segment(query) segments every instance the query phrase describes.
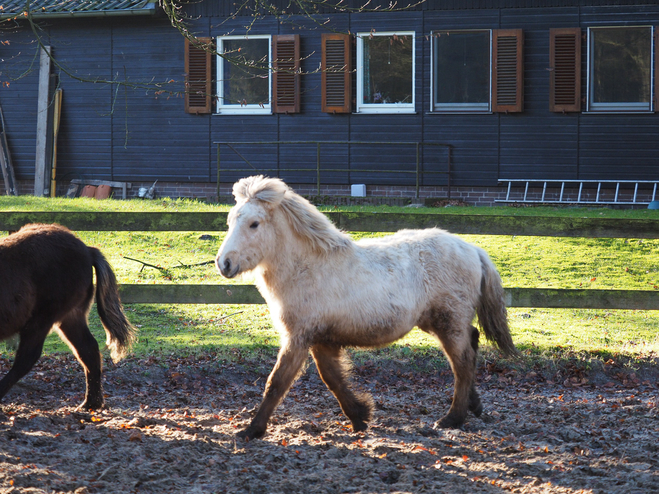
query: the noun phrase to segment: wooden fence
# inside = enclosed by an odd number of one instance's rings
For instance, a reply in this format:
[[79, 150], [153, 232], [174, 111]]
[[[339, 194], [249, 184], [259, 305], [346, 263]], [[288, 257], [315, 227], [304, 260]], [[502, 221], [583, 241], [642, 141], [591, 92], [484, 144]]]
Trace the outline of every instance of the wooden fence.
[[[388, 213], [330, 212], [326, 215], [340, 228], [347, 231], [376, 232], [392, 232], [404, 228], [424, 228], [436, 226], [460, 234], [608, 238], [634, 238], [659, 239], [659, 219], [566, 218], [560, 217], [465, 215], [429, 213]], [[59, 223], [77, 231], [226, 231], [226, 212], [0, 212], [0, 230], [16, 230], [28, 222]], [[587, 290], [524, 288], [507, 288], [506, 293], [506, 304], [511, 307], [581, 308], [659, 310], [659, 290]], [[186, 304], [257, 304], [265, 302], [253, 285], [157, 285], [123, 284], [120, 288], [123, 303]]]

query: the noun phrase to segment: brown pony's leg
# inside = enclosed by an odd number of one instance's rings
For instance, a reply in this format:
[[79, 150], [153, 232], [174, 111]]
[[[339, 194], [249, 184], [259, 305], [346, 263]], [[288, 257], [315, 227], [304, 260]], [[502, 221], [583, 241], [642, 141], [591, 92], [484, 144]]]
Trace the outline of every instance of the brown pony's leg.
[[102, 383], [102, 362], [98, 344], [89, 329], [85, 314], [74, 309], [60, 324], [60, 333], [70, 346], [76, 357], [83, 367], [86, 379], [86, 393], [84, 402], [80, 406], [80, 408], [91, 409], [96, 409], [102, 407], [104, 403]]
[[0, 382], [0, 400], [8, 392], [10, 388], [30, 371], [41, 355], [45, 339], [53, 323], [40, 320], [31, 319], [26, 325], [20, 333], [20, 338], [13, 365], [9, 371]]
[[308, 348], [304, 347], [299, 347], [288, 344], [280, 349], [277, 362], [274, 367], [267, 381], [262, 402], [255, 416], [248, 427], [236, 435], [240, 438], [249, 440], [262, 437], [265, 433], [268, 421], [275, 409], [284, 397], [297, 377], [305, 361], [308, 357]]
[[473, 326], [469, 325], [464, 326], [457, 324], [447, 314], [439, 314], [430, 321], [431, 325], [422, 329], [437, 335], [451, 366], [455, 379], [453, 400], [449, 412], [437, 422], [436, 426], [444, 428], [455, 428], [463, 425], [468, 409], [478, 415], [482, 412], [482, 406], [477, 392], [475, 388], [476, 358], [476, 351], [478, 343], [478, 332]]
[[336, 397], [344, 413], [351, 420], [354, 432], [367, 430], [372, 414], [372, 398], [366, 394], [356, 395], [350, 388], [347, 382], [347, 378], [349, 374], [349, 368], [344, 349], [335, 346], [315, 345], [310, 349], [321, 377], [323, 381]]

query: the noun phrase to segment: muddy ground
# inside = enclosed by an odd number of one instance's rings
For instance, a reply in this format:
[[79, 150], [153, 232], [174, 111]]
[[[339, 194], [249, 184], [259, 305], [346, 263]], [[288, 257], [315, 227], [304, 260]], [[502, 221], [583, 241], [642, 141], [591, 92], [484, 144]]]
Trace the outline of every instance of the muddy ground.
[[[235, 441], [234, 433], [248, 423], [253, 408], [258, 402], [272, 361], [221, 365], [213, 357], [160, 361], [129, 358], [118, 365], [106, 363], [105, 384], [107, 408], [95, 414], [76, 410], [84, 391], [82, 372], [72, 356], [43, 358], [31, 373], [7, 395], [0, 406], [0, 493], [202, 493], [349, 493], [426, 492], [471, 493], [508, 491], [522, 493], [659, 493], [659, 363], [649, 361], [634, 368], [611, 361], [588, 369], [579, 365], [516, 370], [482, 362], [478, 379], [486, 412], [479, 418], [470, 416], [463, 429], [437, 430], [432, 426], [449, 408], [453, 381], [449, 370], [427, 371], [412, 362], [366, 362], [355, 369], [357, 383], [372, 393], [376, 404], [375, 420], [367, 433], [356, 435], [311, 365], [277, 411], [265, 438], [247, 443]], [[10, 362], [0, 357], [1, 374], [8, 370]]]

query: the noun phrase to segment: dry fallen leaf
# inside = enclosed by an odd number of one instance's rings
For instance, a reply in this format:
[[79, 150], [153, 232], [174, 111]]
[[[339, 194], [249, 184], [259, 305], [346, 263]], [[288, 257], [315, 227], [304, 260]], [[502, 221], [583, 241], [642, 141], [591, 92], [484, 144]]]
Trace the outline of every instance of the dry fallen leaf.
[[142, 442], [142, 435], [140, 431], [138, 430], [134, 430], [130, 435], [128, 439], [131, 442]]

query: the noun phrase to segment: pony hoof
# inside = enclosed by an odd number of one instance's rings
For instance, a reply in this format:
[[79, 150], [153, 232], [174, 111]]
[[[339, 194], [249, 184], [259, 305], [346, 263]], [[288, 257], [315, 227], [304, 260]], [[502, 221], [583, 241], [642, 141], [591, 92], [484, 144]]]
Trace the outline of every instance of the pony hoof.
[[368, 428], [368, 424], [362, 421], [358, 422], [352, 422], [352, 423], [353, 432], [363, 432], [367, 430]]
[[460, 428], [464, 423], [464, 418], [457, 418], [447, 415], [438, 421], [434, 423], [434, 428], [455, 429]]
[[237, 433], [236, 436], [238, 439], [242, 439], [246, 441], [251, 441], [249, 440], [261, 438], [265, 434], [265, 430], [261, 430], [254, 427], [250, 426], [243, 430]]
[[89, 400], [84, 402], [76, 408], [79, 410], [96, 410], [104, 407], [104, 402], [102, 401], [89, 401]]
[[483, 408], [482, 404], [479, 399], [479, 401], [477, 404], [468, 406], [470, 410], [476, 417], [480, 417], [483, 411]]

